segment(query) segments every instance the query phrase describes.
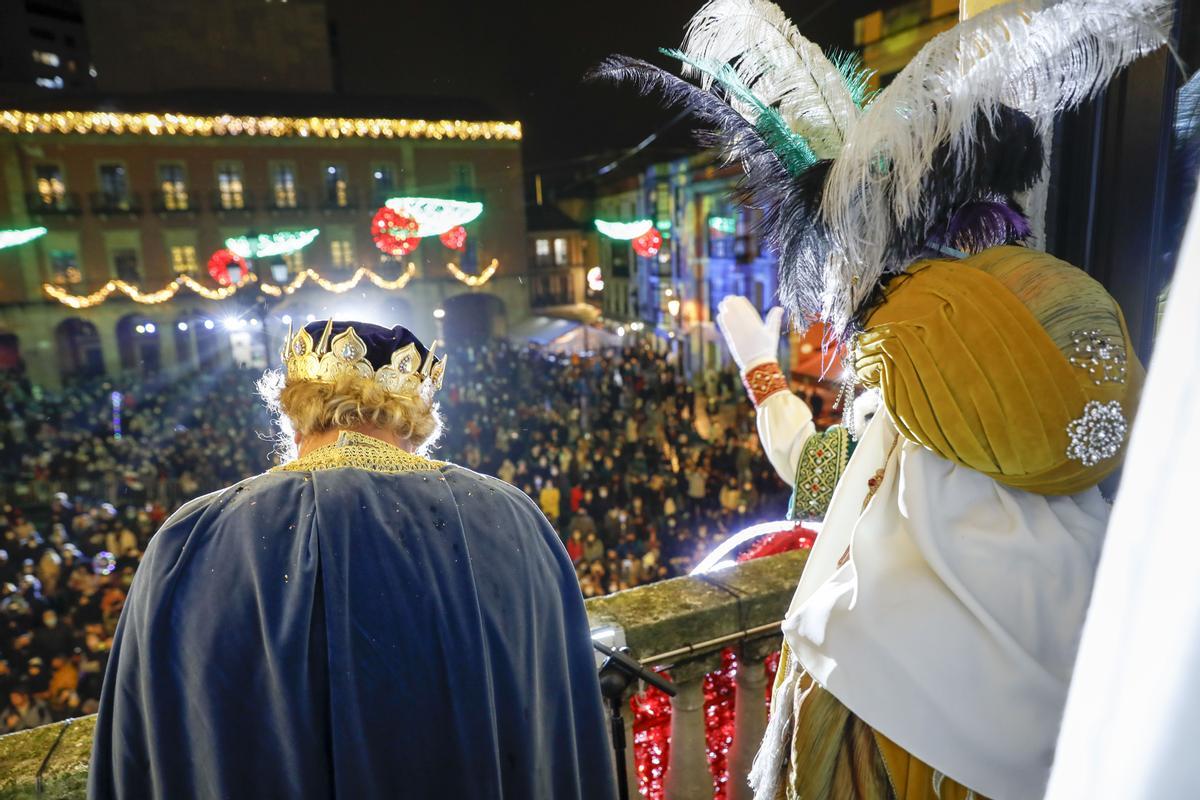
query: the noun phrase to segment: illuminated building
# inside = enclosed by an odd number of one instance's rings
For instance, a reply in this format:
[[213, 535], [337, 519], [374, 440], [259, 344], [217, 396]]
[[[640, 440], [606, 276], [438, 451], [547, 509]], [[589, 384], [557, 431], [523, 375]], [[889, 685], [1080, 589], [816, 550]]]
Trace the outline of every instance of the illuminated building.
[[[285, 95], [258, 97], [273, 113], [247, 113], [245, 95], [215, 107], [189, 97], [186, 109], [150, 111], [132, 96], [122, 111], [55, 107], [50, 97], [0, 114], [0, 231], [47, 228], [45, 235], [0, 250], [0, 337], [3, 360], [23, 359], [33, 379], [54, 385], [60, 376], [99, 371], [154, 370], [225, 360], [271, 363], [286, 316], [354, 315], [375, 322], [403, 322], [427, 337], [436, 327], [427, 310], [442, 306], [447, 339], [495, 336], [529, 313], [519, 122], [417, 115], [355, 115], [344, 97]], [[453, 249], [436, 235], [426, 236], [412, 253], [394, 256], [378, 249], [371, 222], [386, 200], [403, 197], [422, 199], [414, 212], [429, 224], [428, 215], [464, 208], [461, 249]], [[430, 206], [430, 198], [464, 202]]]

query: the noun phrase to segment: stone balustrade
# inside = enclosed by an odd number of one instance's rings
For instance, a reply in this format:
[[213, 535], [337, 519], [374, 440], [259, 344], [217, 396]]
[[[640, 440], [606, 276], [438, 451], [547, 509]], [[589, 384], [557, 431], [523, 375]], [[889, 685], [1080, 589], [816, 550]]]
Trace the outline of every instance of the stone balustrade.
[[[632, 655], [649, 667], [668, 668], [679, 692], [672, 702], [670, 762], [665, 781], [666, 800], [678, 800], [711, 797], [712, 781], [706, 759], [703, 676], [719, 666], [722, 648], [737, 647], [740, 659], [736, 687], [737, 713], [733, 746], [729, 754], [729, 800], [748, 798], [745, 777], [765, 725], [763, 658], [779, 648], [778, 624], [785, 612], [808, 554], [804, 550], [743, 563], [705, 576], [668, 580], [588, 601], [587, 608], [593, 627], [620, 627]], [[94, 720], [93, 716], [0, 737], [0, 800], [64, 800], [84, 797]], [[637, 796], [636, 773], [632, 765], [633, 741], [628, 706], [625, 702], [628, 767], [632, 798]]]

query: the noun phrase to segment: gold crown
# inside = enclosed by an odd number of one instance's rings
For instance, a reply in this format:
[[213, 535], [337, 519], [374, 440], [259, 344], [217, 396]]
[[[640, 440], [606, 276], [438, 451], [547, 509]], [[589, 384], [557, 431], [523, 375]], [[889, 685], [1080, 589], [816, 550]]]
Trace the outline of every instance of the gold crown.
[[368, 347], [352, 326], [331, 338], [333, 320], [329, 319], [319, 342], [315, 346], [311, 335], [303, 327], [293, 336], [290, 324], [287, 338], [281, 356], [289, 381], [306, 381], [332, 383], [340, 374], [351, 373], [379, 383], [386, 391], [396, 394], [417, 394], [429, 400], [434, 392], [441, 388], [445, 369], [445, 358], [435, 359], [434, 352], [436, 341], [430, 348], [422, 365], [416, 344], [410, 343], [393, 352], [388, 363], [376, 370], [366, 357]]

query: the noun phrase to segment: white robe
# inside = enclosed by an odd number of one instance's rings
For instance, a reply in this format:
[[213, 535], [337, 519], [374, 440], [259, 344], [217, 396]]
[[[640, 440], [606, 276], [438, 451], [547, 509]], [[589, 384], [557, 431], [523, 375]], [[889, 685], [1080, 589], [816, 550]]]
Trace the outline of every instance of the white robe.
[[[962, 784], [996, 800], [1040, 798], [1044, 792], [1081, 629], [1110, 508], [1096, 488], [1068, 497], [1043, 496], [1010, 488], [900, 437], [886, 411], [880, 411], [867, 427], [840, 480], [782, 628], [791, 650], [813, 678], [868, 724], [923, 761]], [[809, 408], [796, 396], [782, 391], [765, 402], [758, 412], [759, 433], [771, 462], [785, 479], [793, 479], [803, 446], [813, 430]], [[882, 484], [864, 511], [868, 480], [883, 466]], [[848, 546], [851, 559], [837, 565]]]

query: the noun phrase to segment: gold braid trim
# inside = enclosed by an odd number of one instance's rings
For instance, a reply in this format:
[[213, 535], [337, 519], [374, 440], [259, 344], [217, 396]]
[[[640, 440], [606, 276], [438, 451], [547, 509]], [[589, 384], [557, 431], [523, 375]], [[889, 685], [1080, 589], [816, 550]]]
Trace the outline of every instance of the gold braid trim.
[[443, 466], [444, 462], [433, 461], [411, 453], [375, 438], [354, 432], [342, 431], [336, 442], [316, 449], [306, 455], [291, 462], [274, 467], [271, 471], [307, 471], [348, 467], [383, 473], [398, 473], [433, 470]]

